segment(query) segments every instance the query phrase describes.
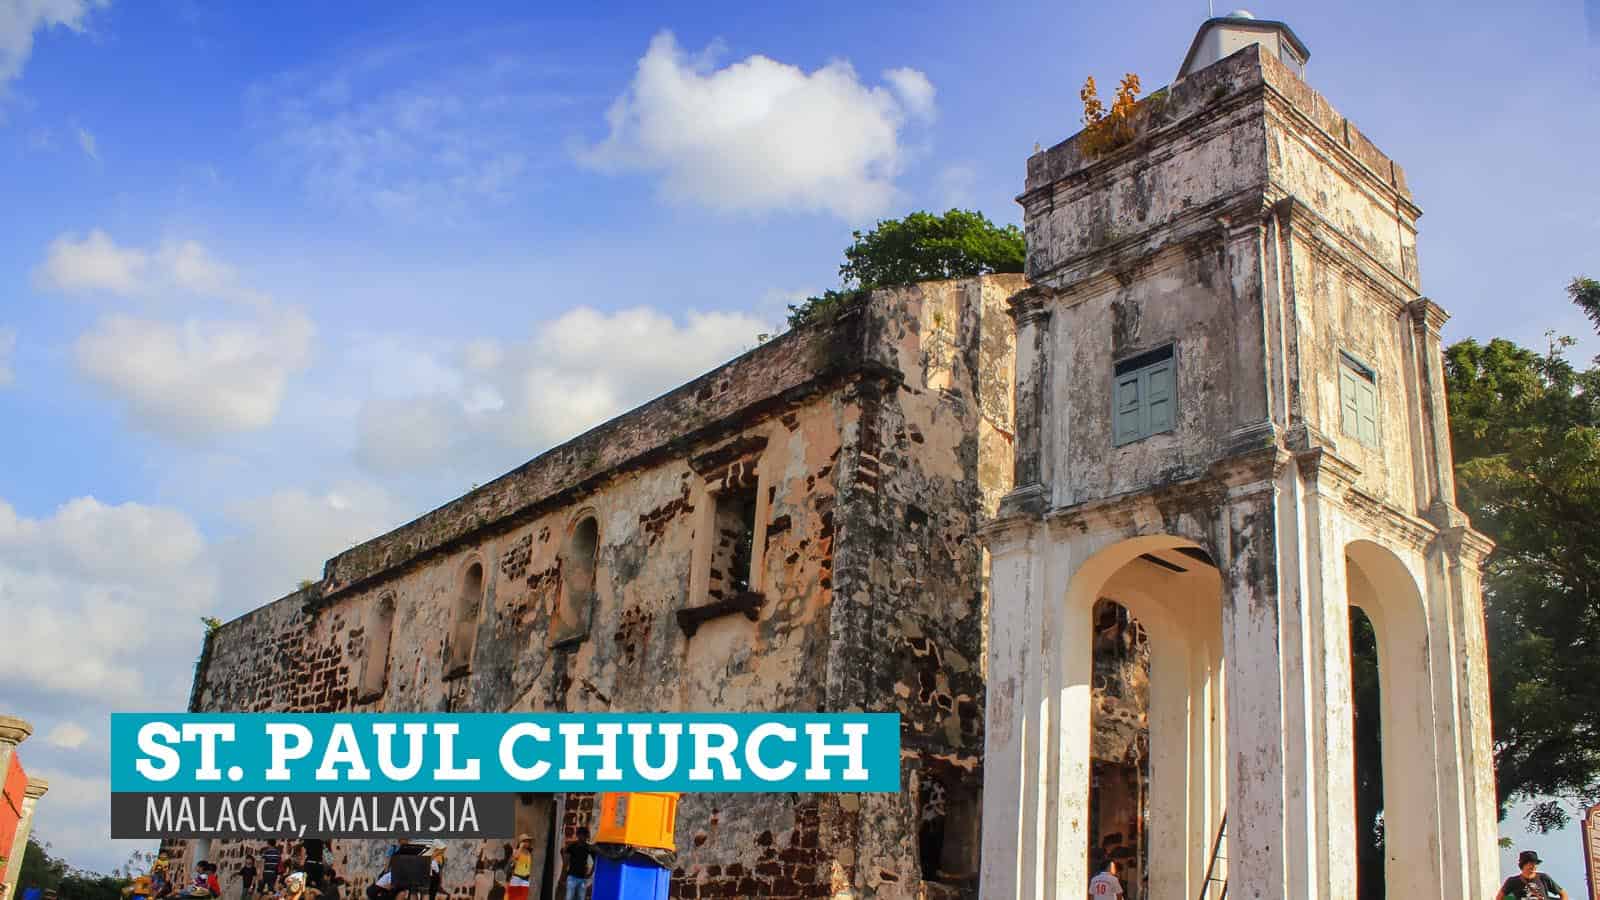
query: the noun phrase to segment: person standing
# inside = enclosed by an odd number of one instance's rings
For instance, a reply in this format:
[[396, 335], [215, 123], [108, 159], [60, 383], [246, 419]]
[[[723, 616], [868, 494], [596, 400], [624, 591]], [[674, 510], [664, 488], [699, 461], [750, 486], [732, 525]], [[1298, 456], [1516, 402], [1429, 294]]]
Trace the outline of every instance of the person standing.
[[260, 889], [261, 893], [271, 893], [276, 889], [282, 863], [282, 850], [278, 845], [277, 839], [273, 838], [268, 840], [266, 848], [263, 849], [261, 854], [262, 868]]
[[242, 883], [241, 900], [249, 900], [258, 873], [255, 867], [255, 859], [253, 854], [246, 856], [236, 872], [236, 878]]
[[1117, 867], [1116, 862], [1108, 858], [1102, 865], [1101, 871], [1090, 880], [1089, 887], [1089, 895], [1092, 900], [1115, 900], [1123, 895], [1124, 891], [1117, 874]]
[[594, 847], [589, 842], [589, 831], [585, 826], [579, 826], [575, 832], [575, 839], [566, 845], [563, 851], [567, 868], [565, 900], [585, 900], [588, 888], [593, 872], [593, 859]]
[[1536, 871], [1543, 862], [1533, 850], [1523, 850], [1518, 856], [1519, 873], [1508, 878], [1496, 895], [1495, 900], [1506, 900], [1510, 898], [1522, 900], [1569, 900], [1567, 892], [1563, 889], [1547, 874]]
[[506, 900], [528, 900], [532, 863], [532, 842], [531, 835], [525, 833], [518, 836], [516, 848], [511, 858], [508, 868], [508, 877], [506, 891]]

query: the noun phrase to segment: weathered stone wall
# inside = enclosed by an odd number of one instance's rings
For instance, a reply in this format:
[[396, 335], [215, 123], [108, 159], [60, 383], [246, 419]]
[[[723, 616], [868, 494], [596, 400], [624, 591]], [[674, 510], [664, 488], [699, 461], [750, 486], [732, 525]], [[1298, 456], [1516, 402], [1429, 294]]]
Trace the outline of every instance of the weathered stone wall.
[[[840, 545], [834, 570], [840, 598], [833, 609], [829, 708], [895, 712], [902, 716], [902, 793], [896, 796], [864, 795], [858, 808], [837, 809], [836, 833], [854, 835], [859, 870], [853, 881], [860, 896], [909, 896], [921, 874], [975, 890], [984, 697], [981, 662], [987, 625], [984, 554], [972, 537], [1010, 486], [1014, 337], [1005, 302], [1026, 284], [1020, 276], [992, 276], [983, 280], [927, 283], [887, 292], [889, 301], [870, 306], [872, 345], [893, 354], [886, 362], [905, 376], [903, 382], [863, 382], [857, 387], [859, 418], [847, 427], [841, 465]], [[920, 873], [918, 842], [922, 810], [905, 800], [937, 793], [944, 798], [941, 872]]]
[[[1025, 285], [1020, 276], [992, 276], [884, 291], [826, 324], [786, 335], [652, 403], [607, 424], [434, 512], [329, 561], [323, 582], [224, 625], [212, 638], [193, 693], [196, 710], [367, 711], [898, 711], [904, 716], [904, 791], [888, 796], [685, 795], [680, 806], [674, 896], [919, 896], [919, 779], [937, 777], [960, 791], [977, 792], [982, 741], [983, 555], [970, 536], [1010, 485], [1011, 341], [1004, 300]], [[715, 513], [720, 497], [753, 488], [756, 519], [748, 596], [731, 588], [728, 519]], [[445, 887], [453, 896], [486, 895], [501, 841], [455, 843], [445, 870]], [[383, 866], [380, 842], [343, 842], [334, 847], [334, 864], [359, 891]], [[595, 815], [592, 797], [562, 796], [555, 814], [565, 838]], [[591, 519], [596, 536], [592, 578], [575, 548]], [[733, 607], [684, 625], [678, 613], [717, 604]], [[229, 861], [247, 849], [234, 844], [211, 852]]]

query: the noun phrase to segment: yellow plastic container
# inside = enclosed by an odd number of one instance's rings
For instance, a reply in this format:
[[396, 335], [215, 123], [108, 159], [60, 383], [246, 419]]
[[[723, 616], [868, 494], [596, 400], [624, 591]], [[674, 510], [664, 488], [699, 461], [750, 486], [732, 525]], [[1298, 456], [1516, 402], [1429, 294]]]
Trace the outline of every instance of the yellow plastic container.
[[593, 840], [597, 843], [622, 844], [667, 850], [676, 850], [674, 834], [679, 793], [665, 793], [633, 792], [629, 793], [601, 793], [600, 798], [600, 812], [598, 825]]

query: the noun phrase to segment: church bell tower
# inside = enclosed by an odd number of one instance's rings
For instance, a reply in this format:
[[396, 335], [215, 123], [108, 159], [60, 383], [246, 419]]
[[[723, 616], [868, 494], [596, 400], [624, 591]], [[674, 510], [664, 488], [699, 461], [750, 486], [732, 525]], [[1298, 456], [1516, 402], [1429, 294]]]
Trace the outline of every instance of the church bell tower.
[[1496, 882], [1496, 818], [1480, 566], [1491, 546], [1456, 508], [1439, 335], [1447, 313], [1422, 294], [1416, 251], [1418, 209], [1401, 168], [1306, 82], [1309, 50], [1287, 25], [1239, 12], [1205, 22], [1172, 84], [1145, 97], [1123, 120], [1082, 132], [1029, 158], [1023, 194], [1030, 287], [1011, 300], [1017, 331], [1016, 485], [983, 535], [993, 557], [981, 896], [1011, 900], [1084, 897], [1087, 883], [1093, 605], [1102, 598], [1123, 604], [1149, 634], [1148, 892], [1156, 900], [1203, 897], [1354, 899], [1358, 885], [1350, 632], [1353, 606], [1372, 620], [1379, 654], [1387, 891], [1391, 897], [1490, 897]]

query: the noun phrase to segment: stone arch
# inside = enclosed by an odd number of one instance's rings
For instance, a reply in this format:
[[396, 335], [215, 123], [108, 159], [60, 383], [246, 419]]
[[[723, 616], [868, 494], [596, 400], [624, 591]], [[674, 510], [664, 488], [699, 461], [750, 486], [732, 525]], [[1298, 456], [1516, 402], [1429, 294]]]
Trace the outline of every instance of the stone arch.
[[1424, 896], [1439, 886], [1442, 873], [1428, 862], [1437, 859], [1440, 842], [1439, 804], [1433, 766], [1435, 741], [1427, 610], [1424, 596], [1412, 571], [1393, 551], [1373, 541], [1358, 538], [1345, 546], [1349, 604], [1360, 608], [1371, 621], [1377, 638], [1383, 780], [1385, 881], [1389, 897]]
[[551, 625], [551, 642], [557, 644], [580, 642], [588, 636], [598, 595], [598, 561], [600, 538], [598, 517], [593, 509], [583, 509], [573, 516], [558, 554], [561, 581]]
[[487, 584], [484, 564], [480, 558], [473, 556], [463, 564], [457, 584], [448, 657], [449, 663], [446, 668], [447, 675], [459, 674], [469, 670], [475, 646], [477, 628]]
[[[1192, 895], [1198, 883], [1222, 807], [1226, 774], [1222, 761], [1221, 667], [1222, 578], [1214, 557], [1196, 537], [1153, 533], [1107, 540], [1089, 551], [1068, 580], [1063, 615], [1064, 643], [1087, 649], [1073, 638], [1091, 633], [1094, 602], [1104, 597], [1122, 604], [1146, 631], [1150, 644], [1150, 766], [1148, 830], [1150, 897]], [[1083, 678], [1092, 670], [1092, 659], [1078, 663], [1064, 659], [1063, 726], [1069, 733], [1062, 746], [1064, 779], [1088, 779], [1089, 683]], [[1063, 784], [1061, 804], [1087, 803], [1087, 789]], [[1082, 740], [1071, 734], [1075, 718], [1081, 718]], [[1087, 836], [1081, 832], [1074, 838], [1087, 854]]]
[[396, 614], [396, 596], [394, 591], [388, 589], [377, 600], [365, 629], [366, 638], [357, 701], [363, 703], [374, 702], [384, 694], [387, 684], [387, 675], [393, 640], [393, 632]]

